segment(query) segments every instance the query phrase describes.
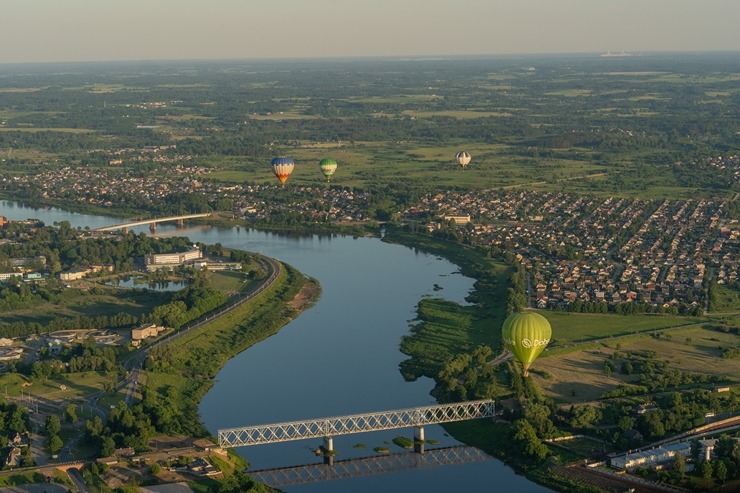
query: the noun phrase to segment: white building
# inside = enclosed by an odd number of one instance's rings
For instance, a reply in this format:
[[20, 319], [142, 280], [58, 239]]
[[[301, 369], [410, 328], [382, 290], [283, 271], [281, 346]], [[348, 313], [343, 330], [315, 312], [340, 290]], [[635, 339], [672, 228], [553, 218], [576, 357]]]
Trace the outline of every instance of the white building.
[[637, 467], [652, 467], [672, 461], [677, 453], [688, 458], [691, 454], [691, 443], [687, 441], [664, 446], [657, 448], [611, 458], [610, 463], [611, 467], [622, 470], [630, 470]]
[[164, 254], [147, 254], [144, 258], [146, 267], [148, 271], [152, 271], [162, 268], [173, 268], [195, 260], [203, 258], [200, 248], [194, 245], [192, 248], [185, 252], [170, 253]]

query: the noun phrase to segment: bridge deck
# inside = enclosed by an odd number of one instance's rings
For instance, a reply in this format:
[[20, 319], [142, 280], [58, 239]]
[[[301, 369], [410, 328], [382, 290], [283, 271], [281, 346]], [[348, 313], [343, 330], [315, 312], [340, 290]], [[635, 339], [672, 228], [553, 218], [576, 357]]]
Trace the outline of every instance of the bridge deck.
[[211, 213], [200, 213], [198, 214], [193, 214], [176, 216], [157, 218], [137, 221], [96, 228], [92, 231], [97, 231], [101, 232], [118, 230], [119, 229], [128, 228], [150, 224], [190, 219], [206, 217], [210, 217]]
[[227, 448], [323, 437], [329, 437], [347, 434], [435, 424], [481, 418], [493, 417], [495, 413], [495, 403], [492, 399], [437, 405], [353, 415], [288, 422], [264, 425], [225, 429], [218, 430], [218, 439], [220, 447]]

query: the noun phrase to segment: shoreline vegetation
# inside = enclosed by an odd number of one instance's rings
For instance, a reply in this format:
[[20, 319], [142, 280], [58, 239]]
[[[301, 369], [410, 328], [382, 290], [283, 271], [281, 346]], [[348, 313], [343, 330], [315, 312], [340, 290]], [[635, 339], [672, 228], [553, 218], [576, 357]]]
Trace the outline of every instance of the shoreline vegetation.
[[150, 352], [145, 368], [147, 375], [147, 387], [162, 395], [175, 393], [183, 398], [170, 401], [178, 402], [185, 422], [198, 424], [185, 432], [202, 438], [208, 434], [198, 415], [198, 405], [201, 399], [210, 388], [216, 375], [226, 362], [241, 352], [275, 334], [303, 311], [311, 307], [320, 298], [321, 290], [317, 281], [304, 276], [292, 266], [281, 262], [283, 268], [275, 283], [259, 295], [230, 313], [175, 341], [154, 349]]
[[[452, 390], [440, 378], [449, 362], [457, 363], [466, 359], [470, 353], [482, 360], [503, 350], [501, 342], [501, 327], [506, 316], [510, 276], [516, 271], [513, 263], [489, 257], [476, 249], [398, 230], [386, 232], [383, 241], [400, 244], [442, 256], [459, 267], [463, 275], [475, 279], [474, 288], [467, 299], [469, 305], [463, 306], [453, 302], [437, 299], [422, 299], [417, 308], [418, 319], [412, 323], [409, 335], [402, 339], [401, 351], [411, 357], [402, 362], [399, 369], [407, 380], [414, 380], [420, 376], [427, 376], [434, 380], [435, 386], [431, 393], [438, 401], [486, 398], [511, 397], [512, 391], [508, 375], [516, 370], [513, 364], [506, 364], [506, 370], [487, 377], [485, 386], [458, 386]], [[501, 420], [496, 422], [472, 420], [443, 424], [443, 428], [458, 441], [480, 449], [538, 484], [561, 491], [598, 491], [579, 486], [551, 475], [548, 467], [531, 467], [531, 461], [512, 448], [510, 437], [511, 423]], [[488, 365], [484, 370], [478, 369], [482, 374], [493, 370]], [[474, 364], [467, 369], [476, 371]], [[489, 347], [491, 351], [481, 350]]]

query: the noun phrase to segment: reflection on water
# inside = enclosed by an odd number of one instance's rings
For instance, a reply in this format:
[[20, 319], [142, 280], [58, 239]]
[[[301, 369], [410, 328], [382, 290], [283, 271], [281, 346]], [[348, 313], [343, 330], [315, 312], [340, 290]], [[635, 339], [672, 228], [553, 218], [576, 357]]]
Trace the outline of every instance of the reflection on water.
[[429, 450], [423, 454], [408, 452], [389, 454], [378, 456], [335, 461], [332, 467], [323, 463], [309, 464], [291, 467], [278, 468], [249, 472], [257, 481], [267, 484], [275, 488], [333, 480], [361, 477], [415, 469], [424, 469], [491, 460], [491, 457], [476, 448], [468, 446], [455, 446]]
[[187, 286], [187, 281], [170, 281], [166, 280], [160, 281], [151, 281], [144, 277], [131, 277], [125, 276], [113, 280], [107, 281], [103, 284], [110, 286], [114, 286], [122, 288], [130, 288], [149, 289], [155, 291], [179, 291]]

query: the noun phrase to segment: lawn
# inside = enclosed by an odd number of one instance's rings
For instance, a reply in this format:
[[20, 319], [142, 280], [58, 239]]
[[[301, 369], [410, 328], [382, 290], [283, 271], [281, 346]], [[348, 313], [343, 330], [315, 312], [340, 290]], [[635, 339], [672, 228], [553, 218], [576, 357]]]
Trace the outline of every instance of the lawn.
[[64, 374], [52, 377], [41, 381], [33, 382], [29, 379], [14, 373], [1, 374], [0, 379], [0, 389], [9, 396], [18, 397], [22, 396], [29, 399], [28, 407], [31, 407], [30, 401], [42, 407], [45, 403], [56, 405], [63, 401], [75, 401], [91, 393], [101, 391], [105, 384], [112, 381], [113, 376], [97, 372], [83, 372], [85, 373]]
[[240, 271], [219, 271], [209, 272], [209, 279], [213, 288], [226, 293], [234, 293], [245, 290], [251, 284], [245, 273]]

